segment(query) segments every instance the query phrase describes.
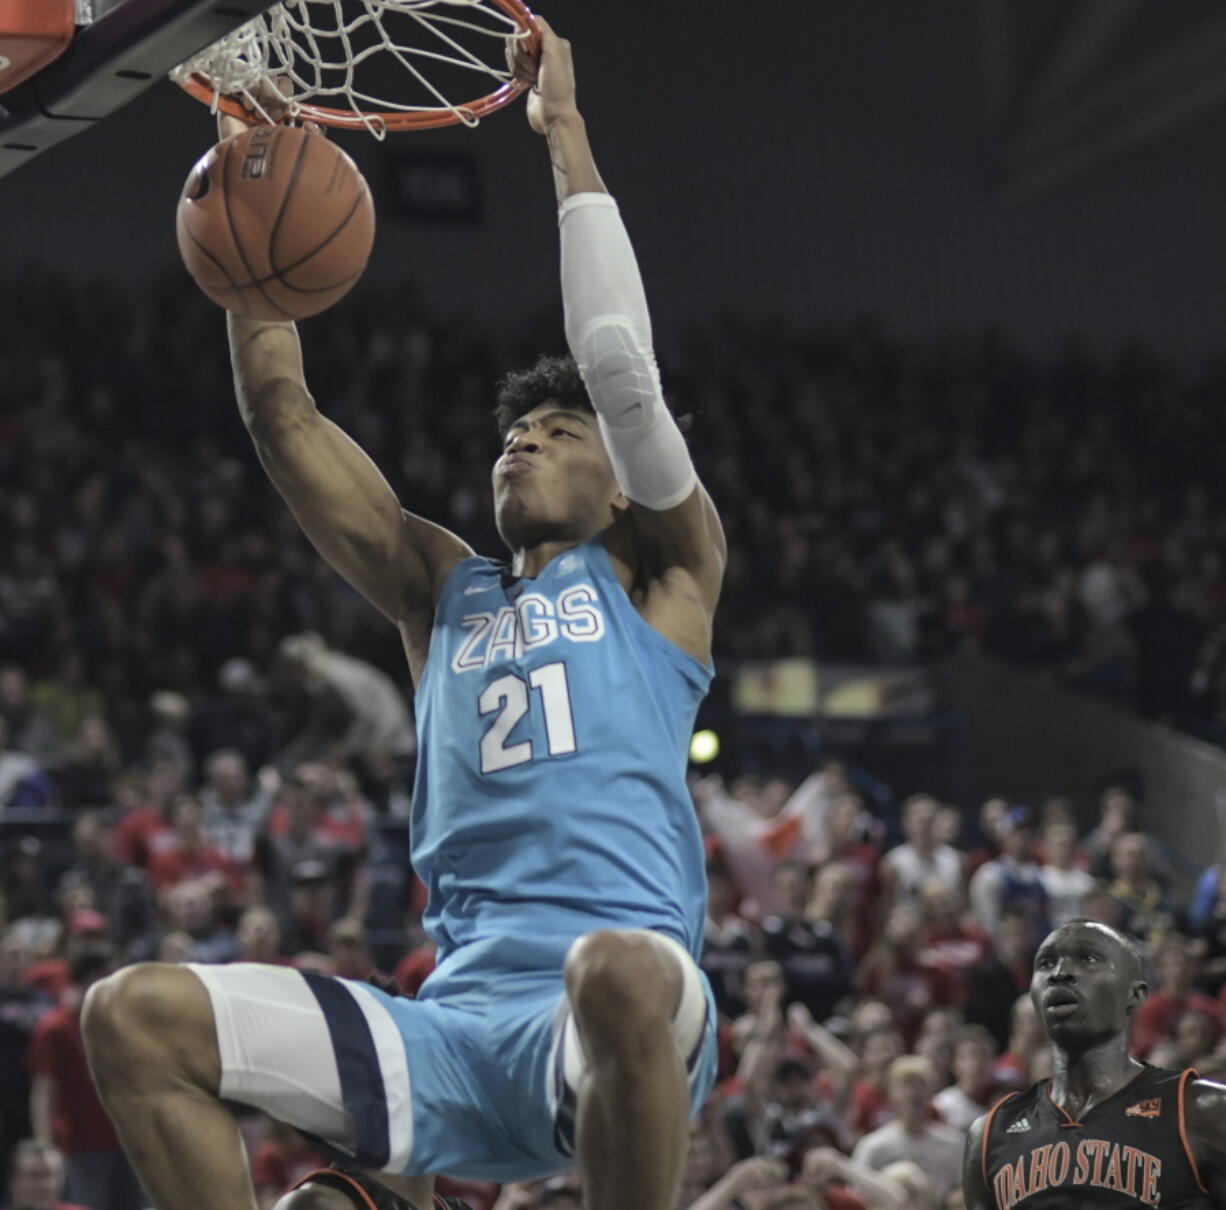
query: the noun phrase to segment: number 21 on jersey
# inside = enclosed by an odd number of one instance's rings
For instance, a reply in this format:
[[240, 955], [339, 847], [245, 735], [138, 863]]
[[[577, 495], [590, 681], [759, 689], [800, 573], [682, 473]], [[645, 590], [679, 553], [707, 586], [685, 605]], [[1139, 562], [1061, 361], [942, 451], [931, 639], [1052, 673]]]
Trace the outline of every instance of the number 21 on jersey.
[[574, 752], [576, 748], [574, 725], [565, 662], [558, 661], [533, 669], [525, 678], [517, 674], [506, 674], [487, 685], [477, 700], [480, 716], [494, 715], [480, 743], [481, 773], [492, 773], [528, 762], [540, 755], [529, 740], [508, 744], [507, 740], [518, 723], [538, 703], [543, 712], [548, 756], [560, 756]]

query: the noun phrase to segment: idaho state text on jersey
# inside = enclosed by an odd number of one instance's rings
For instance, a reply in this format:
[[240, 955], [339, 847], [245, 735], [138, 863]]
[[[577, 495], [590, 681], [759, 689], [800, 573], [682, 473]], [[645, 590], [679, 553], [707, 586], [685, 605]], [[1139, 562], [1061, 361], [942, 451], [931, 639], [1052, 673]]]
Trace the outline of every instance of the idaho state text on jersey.
[[586, 582], [567, 587], [555, 600], [538, 593], [526, 593], [512, 605], [503, 606], [498, 611], [466, 614], [459, 623], [466, 633], [450, 662], [452, 671], [459, 673], [481, 669], [500, 661], [520, 658], [525, 652], [547, 646], [561, 639], [573, 642], [595, 642], [604, 637], [606, 626], [596, 589]]
[[1040, 1146], [1023, 1153], [1015, 1162], [1003, 1165], [991, 1176], [998, 1210], [1011, 1210], [1033, 1194], [1058, 1187], [1086, 1186], [1109, 1189], [1137, 1199], [1146, 1206], [1159, 1206], [1159, 1181], [1162, 1170], [1162, 1160], [1140, 1149], [1100, 1139], [1082, 1139], [1074, 1147], [1064, 1141]]

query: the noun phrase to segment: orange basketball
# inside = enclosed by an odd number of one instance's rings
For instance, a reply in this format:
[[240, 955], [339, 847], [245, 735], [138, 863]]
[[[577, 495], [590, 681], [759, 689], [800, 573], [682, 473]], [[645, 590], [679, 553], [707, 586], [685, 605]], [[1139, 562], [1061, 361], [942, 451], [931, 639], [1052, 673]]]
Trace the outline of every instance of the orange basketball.
[[179, 249], [190, 274], [208, 297], [236, 315], [263, 321], [297, 320], [319, 313], [339, 300], [358, 280], [368, 261], [374, 238], [374, 210], [367, 183], [349, 156], [321, 135], [293, 126], [262, 126], [249, 129], [214, 146], [191, 170], [180, 199], [176, 218]]

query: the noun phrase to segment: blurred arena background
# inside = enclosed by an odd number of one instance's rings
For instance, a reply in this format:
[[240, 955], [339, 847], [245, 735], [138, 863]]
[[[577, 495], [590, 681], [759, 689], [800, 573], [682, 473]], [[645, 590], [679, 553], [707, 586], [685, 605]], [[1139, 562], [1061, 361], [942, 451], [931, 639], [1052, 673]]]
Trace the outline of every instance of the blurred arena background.
[[[585, 105], [647, 268], [657, 325], [666, 336], [721, 304], [807, 323], [872, 313], [896, 336], [930, 338], [951, 326], [971, 330], [999, 321], [1030, 351], [1049, 357], [1069, 331], [1087, 331], [1107, 349], [1138, 335], [1194, 365], [1217, 345], [1226, 253], [1217, 204], [1223, 167], [1221, 14], [1212, 2], [1067, 4], [1058, 0], [795, 5], [759, 18], [725, 3], [623, 4], [615, 12], [563, 0], [556, 17], [577, 46]], [[532, 172], [538, 149], [521, 118], [502, 114], [480, 131], [446, 130], [384, 143], [345, 138], [377, 190], [383, 227], [371, 280], [411, 278], [434, 308], [470, 311], [487, 320], [555, 300], [549, 181]], [[85, 275], [101, 270], [134, 283], [176, 266], [172, 202], [213, 130], [197, 106], [161, 84], [136, 103], [5, 180], [0, 200], [9, 230], [22, 233], [22, 254]], [[400, 220], [384, 172], [402, 158], [424, 168], [410, 199], [445, 206], [473, 181], [476, 215], [468, 223]], [[432, 179], [423, 171], [438, 156], [456, 157], [458, 174]]]
[[[1082, 912], [1117, 922], [1150, 946], [1160, 987], [1136, 1051], [1220, 1071], [1226, 1022], [1226, 883], [1217, 888], [1226, 773], [1226, 223], [1226, 17], [1214, 0], [961, 0], [795, 3], [754, 10], [722, 1], [594, 5], [558, 0], [545, 14], [575, 45], [581, 101], [609, 188], [620, 199], [647, 283], [663, 376], [727, 526], [732, 556], [717, 637], [718, 683], [701, 716], [692, 777], [714, 875], [708, 961], [725, 1013], [723, 1081], [696, 1136], [684, 1207], [888, 1205], [847, 1167], [886, 1152], [856, 1144], [901, 1114], [917, 1077], [952, 1130], [995, 1090], [1042, 1075], [1046, 1051], [1017, 1008], [1027, 953], [1045, 925]], [[168, 83], [0, 181], [0, 1109], [12, 1202], [50, 1210], [56, 1167], [67, 1157], [70, 1201], [80, 1201], [86, 1158], [116, 1151], [72, 1042], [79, 990], [116, 960], [270, 958], [358, 976], [372, 962], [414, 989], [430, 968], [404, 842], [414, 750], [409, 686], [396, 635], [314, 556], [258, 469], [234, 407], [221, 313], [196, 293], [174, 250], [174, 206], [186, 172], [214, 138], [206, 111]], [[544, 154], [516, 106], [477, 129], [342, 140], [372, 182], [380, 224], [374, 259], [351, 299], [300, 329], [319, 406], [365, 444], [407, 503], [495, 554], [488, 496], [493, 382], [562, 343], [553, 198]], [[299, 1139], [249, 1119], [258, 1186], [267, 1200], [312, 1157]], [[467, 1194], [483, 1208], [578, 1205], [570, 1183]], [[927, 1184], [892, 1175], [912, 1205], [952, 1205], [937, 1142]], [[908, 882], [909, 863], [946, 845], [947, 879]], [[141, 1199], [118, 1185], [89, 1210], [125, 1210]], [[785, 1159], [793, 1183], [767, 1181], [754, 1156]]]

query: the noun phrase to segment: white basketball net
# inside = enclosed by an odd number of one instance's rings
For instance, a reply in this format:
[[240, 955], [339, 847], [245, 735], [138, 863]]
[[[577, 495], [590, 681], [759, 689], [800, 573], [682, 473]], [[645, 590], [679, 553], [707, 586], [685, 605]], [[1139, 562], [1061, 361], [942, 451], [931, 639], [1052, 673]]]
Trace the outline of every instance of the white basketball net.
[[[233, 97], [270, 123], [276, 119], [266, 111], [271, 78], [276, 78], [290, 117], [312, 119], [315, 103], [353, 111], [352, 122], [382, 139], [387, 125], [377, 112], [447, 112], [466, 126], [477, 126], [478, 119], [463, 103], [450, 101], [426, 70], [447, 72], [449, 85], [468, 72], [478, 84], [464, 95], [496, 90], [512, 80], [503, 55], [506, 38], [528, 36], [510, 15], [484, 0], [285, 0], [169, 72], [178, 84], [193, 76], [204, 76], [212, 83], [214, 110], [223, 96]], [[416, 104], [368, 92], [371, 67], [381, 67], [393, 61], [406, 71], [422, 92]]]

